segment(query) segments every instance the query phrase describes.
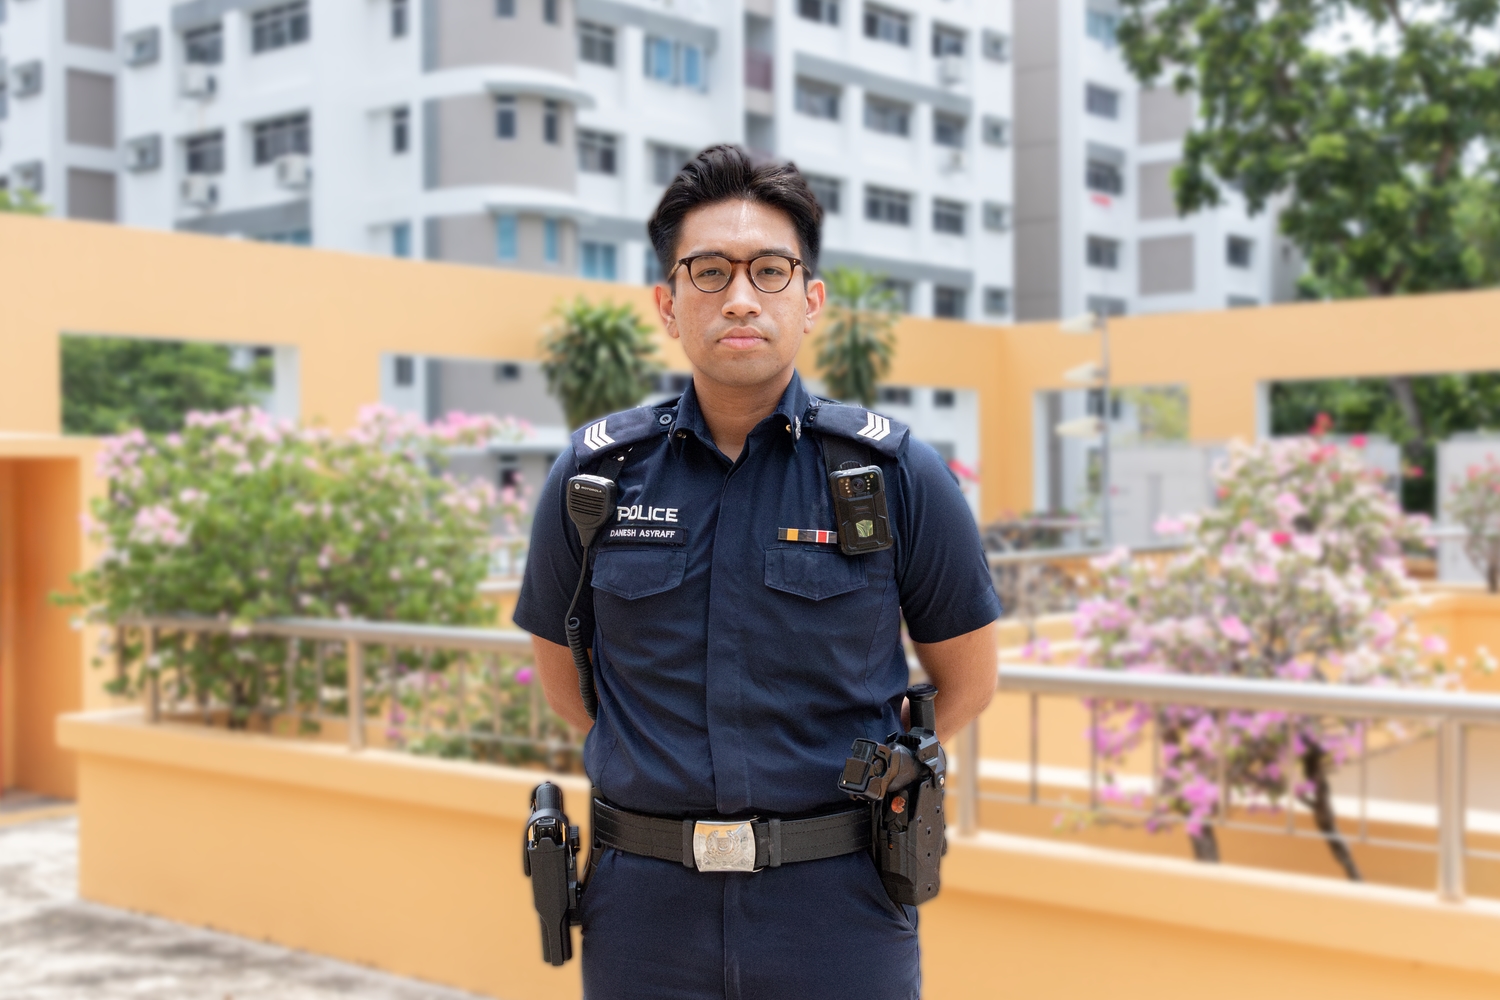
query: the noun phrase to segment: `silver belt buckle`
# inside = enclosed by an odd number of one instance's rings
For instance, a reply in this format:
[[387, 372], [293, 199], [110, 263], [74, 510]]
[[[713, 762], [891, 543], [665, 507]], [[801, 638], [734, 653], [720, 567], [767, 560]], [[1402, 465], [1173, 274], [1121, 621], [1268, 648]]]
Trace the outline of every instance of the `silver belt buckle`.
[[695, 823], [693, 837], [693, 851], [697, 869], [702, 872], [755, 872], [756, 848], [752, 819], [734, 822], [713, 822], [699, 821]]

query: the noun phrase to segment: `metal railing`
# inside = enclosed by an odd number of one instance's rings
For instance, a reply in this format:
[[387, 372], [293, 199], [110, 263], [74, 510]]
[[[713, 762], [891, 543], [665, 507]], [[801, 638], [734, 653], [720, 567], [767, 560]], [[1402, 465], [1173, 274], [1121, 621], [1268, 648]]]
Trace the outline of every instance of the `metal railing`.
[[[366, 747], [369, 726], [383, 724], [400, 744], [413, 738], [446, 740], [463, 746], [522, 747], [553, 757], [579, 753], [582, 740], [547, 708], [537, 676], [517, 684], [516, 668], [531, 662], [531, 636], [525, 631], [332, 619], [277, 618], [242, 626], [220, 619], [180, 616], [130, 616], [115, 623], [117, 656], [124, 648], [127, 630], [138, 630], [142, 647], [141, 687], [148, 721], [159, 722], [167, 712], [197, 712], [207, 716], [228, 706], [211, 703], [182, 668], [166, 672], [153, 665], [156, 653], [170, 640], [202, 641], [202, 637], [230, 637], [232, 641], [283, 640], [285, 653], [280, 663], [268, 661], [256, 667], [264, 673], [262, 689], [273, 694], [258, 712], [313, 723], [339, 719], [347, 725], [347, 743], [353, 751]], [[518, 727], [507, 715], [524, 716]]]
[[[1029, 698], [1028, 756], [1025, 772], [1025, 795], [982, 791], [978, 723], [971, 723], [960, 741], [958, 785], [960, 831], [971, 834], [978, 829], [980, 803], [985, 800], [1039, 806], [1076, 809], [1076, 803], [1042, 798], [1039, 697], [1058, 696], [1088, 700], [1095, 723], [1099, 701], [1199, 708], [1215, 711], [1250, 710], [1286, 713], [1289, 718], [1335, 718], [1360, 720], [1359, 775], [1360, 827], [1352, 842], [1430, 852], [1437, 854], [1439, 898], [1458, 902], [1465, 894], [1465, 858], [1471, 856], [1500, 861], [1500, 852], [1475, 850], [1466, 846], [1466, 729], [1471, 726], [1500, 726], [1500, 696], [1452, 692], [1245, 679], [1128, 673], [1108, 670], [1005, 665], [999, 669], [998, 692], [1024, 694]], [[1368, 821], [1368, 746], [1363, 738], [1369, 722], [1376, 720], [1410, 720], [1433, 725], [1437, 739], [1437, 834], [1435, 844], [1371, 836]], [[1285, 825], [1233, 821], [1232, 785], [1221, 762], [1214, 824], [1223, 828], [1331, 839], [1326, 833], [1300, 831], [1295, 828], [1296, 801], [1289, 779], [1284, 800]], [[1105, 805], [1101, 794], [1100, 755], [1095, 738], [1088, 739], [1088, 808], [1102, 815], [1121, 814], [1139, 819], [1141, 811]], [[1150, 795], [1157, 796], [1161, 787], [1159, 735], [1152, 726]]]

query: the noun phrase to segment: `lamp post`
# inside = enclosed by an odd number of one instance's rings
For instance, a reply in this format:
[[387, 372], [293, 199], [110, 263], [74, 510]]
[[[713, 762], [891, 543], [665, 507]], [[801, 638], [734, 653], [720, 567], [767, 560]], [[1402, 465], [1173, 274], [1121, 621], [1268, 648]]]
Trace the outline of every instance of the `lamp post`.
[[1101, 337], [1101, 359], [1096, 371], [1090, 365], [1066, 373], [1065, 377], [1072, 377], [1076, 380], [1098, 381], [1101, 387], [1102, 402], [1099, 432], [1101, 439], [1100, 492], [1101, 539], [1105, 547], [1112, 545], [1111, 504], [1111, 372], [1107, 313], [1089, 312], [1058, 323], [1061, 332], [1073, 335], [1088, 335], [1098, 332]]

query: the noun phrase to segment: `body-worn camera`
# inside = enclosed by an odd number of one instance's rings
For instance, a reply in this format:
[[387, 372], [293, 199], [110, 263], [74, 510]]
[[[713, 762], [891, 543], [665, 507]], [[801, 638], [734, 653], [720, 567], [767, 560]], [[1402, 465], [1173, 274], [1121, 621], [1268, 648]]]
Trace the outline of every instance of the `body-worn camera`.
[[868, 465], [861, 467], [841, 469], [829, 473], [829, 481], [837, 523], [841, 551], [848, 556], [887, 549], [892, 546], [882, 472], [878, 466]]
[[854, 799], [879, 803], [873, 851], [877, 869], [888, 895], [897, 903], [916, 906], [934, 897], [940, 889], [940, 861], [946, 850], [943, 796], [947, 758], [936, 736], [934, 699], [938, 690], [928, 683], [908, 688], [911, 726], [907, 733], [893, 733], [884, 744], [863, 738], [855, 740], [837, 786]]
[[578, 922], [577, 908], [581, 890], [578, 880], [576, 861], [579, 844], [579, 827], [570, 825], [563, 809], [562, 789], [550, 782], [545, 782], [534, 788], [523, 848], [524, 873], [531, 879], [535, 905], [540, 918], [544, 960], [558, 967], [572, 957], [571, 926]]

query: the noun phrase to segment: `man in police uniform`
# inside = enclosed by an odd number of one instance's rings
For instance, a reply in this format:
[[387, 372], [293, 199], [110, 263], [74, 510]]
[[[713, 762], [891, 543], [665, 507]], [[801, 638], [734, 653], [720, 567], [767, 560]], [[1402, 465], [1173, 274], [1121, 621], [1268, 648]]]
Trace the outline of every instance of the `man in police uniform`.
[[[611, 415], [574, 433], [572, 450], [558, 461], [539, 500], [516, 622], [532, 634], [545, 693], [557, 713], [588, 733], [584, 763], [598, 795], [594, 833], [609, 837], [593, 863], [581, 905], [585, 994], [588, 1000], [619, 998], [841, 998], [915, 1000], [921, 991], [915, 909], [891, 902], [869, 854], [868, 817], [835, 787], [853, 738], [881, 741], [902, 725], [908, 670], [900, 636], [903, 616], [920, 662], [937, 688], [938, 735], [951, 738], [986, 706], [995, 687], [997, 602], [972, 516], [943, 460], [894, 419], [810, 396], [793, 365], [824, 304], [825, 287], [815, 276], [822, 211], [793, 165], [754, 165], [740, 148], [708, 148], [683, 168], [664, 195], [648, 228], [667, 280], [654, 291], [666, 332], [683, 344], [694, 378], [679, 400]], [[581, 602], [598, 690], [598, 721], [586, 713], [563, 623], [583, 567], [580, 541], [565, 511], [564, 485], [580, 472], [618, 479], [616, 514], [591, 547], [592, 599]], [[892, 547], [849, 557], [839, 547], [824, 452], [839, 441], [883, 470]], [[755, 860], [722, 872], [705, 853], [702, 821], [753, 819]]]

